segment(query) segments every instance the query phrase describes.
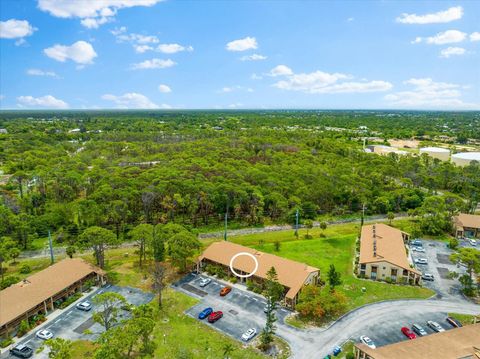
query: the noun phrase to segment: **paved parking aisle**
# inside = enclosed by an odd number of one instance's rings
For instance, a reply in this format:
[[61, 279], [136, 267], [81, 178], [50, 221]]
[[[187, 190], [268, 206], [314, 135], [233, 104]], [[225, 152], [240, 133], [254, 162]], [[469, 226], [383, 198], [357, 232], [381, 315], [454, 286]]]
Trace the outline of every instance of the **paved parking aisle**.
[[[256, 328], [259, 333], [264, 326], [266, 320], [264, 310], [267, 301], [259, 295], [239, 288], [235, 285], [230, 293], [223, 297], [219, 295], [220, 290], [226, 285], [231, 285], [214, 279], [205, 287], [200, 287], [199, 284], [202, 278], [209, 277], [205, 275], [191, 276], [187, 288], [184, 281], [175, 287], [201, 298], [200, 302], [186, 311], [187, 314], [198, 320], [198, 315], [204, 308], [211, 307], [215, 311], [219, 310], [223, 312], [223, 317], [213, 324], [208, 323], [207, 319], [201, 320], [206, 324], [230, 336], [235, 339], [240, 340], [243, 333], [250, 328]], [[283, 325], [285, 317], [291, 312], [283, 308], [277, 308], [277, 325]], [[204, 295], [197, 295], [200, 291]]]
[[[78, 302], [87, 300], [91, 302], [92, 298], [104, 292], [116, 292], [124, 296], [129, 303], [135, 305], [140, 305], [150, 302], [154, 296], [152, 293], [146, 293], [136, 288], [122, 287], [108, 285], [102, 288], [99, 288], [86, 296], [83, 297], [65, 309], [56, 309], [63, 312], [54, 319], [47, 322], [40, 326], [35, 328], [22, 340], [16, 344], [26, 344], [35, 351], [42, 345], [43, 341], [35, 336], [36, 332], [41, 329], [45, 329], [51, 331], [55, 337], [60, 337], [65, 339], [74, 340], [84, 339], [87, 340], [95, 340], [103, 330], [102, 326], [94, 322], [91, 318], [92, 314], [95, 310], [95, 306], [91, 311], [87, 312], [79, 310], [75, 306]], [[46, 350], [39, 354], [35, 354], [33, 358], [48, 358], [48, 354]], [[0, 358], [16, 358], [7, 352], [1, 354]], [[125, 318], [130, 314], [126, 311], [122, 311], [121, 315]], [[88, 328], [93, 334], [83, 334]]]

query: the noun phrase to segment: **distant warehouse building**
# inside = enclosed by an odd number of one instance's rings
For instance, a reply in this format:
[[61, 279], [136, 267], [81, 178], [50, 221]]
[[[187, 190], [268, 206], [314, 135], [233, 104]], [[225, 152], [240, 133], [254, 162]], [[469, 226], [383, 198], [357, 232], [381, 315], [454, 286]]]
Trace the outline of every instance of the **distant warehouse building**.
[[475, 215], [469, 214], [461, 213], [453, 218], [455, 230], [456, 237], [480, 237], [480, 215]]
[[420, 284], [421, 280], [421, 273], [412, 267], [408, 259], [406, 245], [409, 239], [409, 234], [387, 225], [383, 224], [364, 225], [361, 232], [359, 261], [357, 270], [360, 277], [375, 280], [391, 281], [395, 283], [401, 283]]
[[473, 162], [473, 161], [477, 161], [480, 165], [480, 152], [465, 152], [461, 153], [457, 153], [451, 156], [452, 162], [458, 166], [467, 166]]
[[354, 349], [355, 351], [355, 359], [476, 359], [480, 358], [480, 323], [458, 328], [439, 333], [431, 334], [426, 336], [418, 337], [414, 340], [408, 340], [385, 346], [374, 349], [370, 348], [364, 344], [356, 344]]
[[31, 317], [40, 313], [47, 314], [54, 309], [54, 303], [71, 295], [76, 292], [81, 290], [86, 281], [91, 280], [98, 284], [104, 284], [106, 272], [90, 264], [79, 258], [65, 259], [27, 278], [20, 282], [0, 291], [0, 336], [9, 335], [16, 330], [22, 320], [27, 320]]
[[[309, 266], [305, 264], [287, 259], [233, 243], [225, 241], [219, 241], [211, 244], [202, 254], [198, 259], [197, 266], [199, 272], [208, 265], [218, 265], [222, 267], [229, 276], [233, 275], [230, 269], [230, 262], [234, 256], [240, 253], [247, 253], [253, 255], [259, 264], [255, 274], [248, 279], [262, 284], [267, 278], [267, 272], [274, 266], [278, 276], [278, 282], [284, 286], [284, 298], [283, 305], [293, 308], [297, 302], [299, 293], [305, 285], [318, 283], [319, 279], [319, 269]], [[253, 272], [255, 268], [255, 261], [250, 257], [246, 255], [239, 255], [232, 261], [232, 267], [239, 275], [245, 275]], [[245, 278], [238, 278], [242, 281], [246, 281]]]
[[450, 150], [445, 148], [437, 147], [425, 147], [420, 149], [420, 154], [424, 154], [424, 153], [430, 156], [431, 157], [436, 158], [440, 160], [447, 161], [450, 159]]

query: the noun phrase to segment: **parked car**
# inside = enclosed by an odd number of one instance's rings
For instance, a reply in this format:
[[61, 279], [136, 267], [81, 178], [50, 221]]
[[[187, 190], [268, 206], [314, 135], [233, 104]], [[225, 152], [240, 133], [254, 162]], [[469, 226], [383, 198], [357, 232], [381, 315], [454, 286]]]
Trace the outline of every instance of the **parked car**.
[[242, 336], [242, 340], [247, 341], [248, 341], [254, 337], [257, 333], [257, 330], [254, 328], [249, 328]]
[[223, 287], [220, 291], [220, 296], [225, 296], [229, 293], [231, 292], [232, 288], [228, 286]]
[[81, 302], [76, 305], [76, 308], [83, 311], [90, 311], [92, 308], [92, 304], [90, 302], [86, 301], [82, 302]]
[[445, 330], [440, 324], [434, 321], [427, 321], [427, 325], [432, 329], [437, 332], [444, 332]]
[[412, 339], [416, 339], [416, 337], [415, 333], [411, 331], [408, 327], [402, 327], [401, 330], [402, 332], [407, 338]]
[[418, 246], [414, 246], [412, 249], [412, 250], [418, 252], [423, 253], [427, 252], [425, 250], [425, 248]]
[[457, 328], [462, 327], [462, 325], [459, 321], [454, 318], [451, 317], [447, 317], [446, 320], [451, 326], [452, 324], [452, 326]]
[[218, 320], [223, 317], [223, 312], [221, 311], [215, 311], [217, 312], [212, 312], [208, 317], [208, 321], [209, 323], [213, 323], [217, 321]]
[[419, 258], [415, 260], [415, 263], [422, 265], [424, 265], [428, 264], [428, 260], [425, 258]]
[[264, 313], [266, 313], [270, 310], [271, 306], [268, 302], [264, 307]]
[[14, 347], [9, 351], [11, 355], [21, 358], [29, 358], [33, 356], [33, 349], [25, 345], [21, 344]]
[[199, 284], [200, 287], [204, 287], [211, 283], [212, 280], [209, 278], [202, 278]]
[[417, 324], [413, 324], [412, 327], [413, 331], [418, 335], [421, 336], [426, 336], [427, 334], [423, 327]]
[[213, 311], [214, 310], [210, 307], [209, 307], [207, 308], [206, 308], [201, 312], [198, 314], [198, 318], [200, 319], [204, 319], [210, 315]]
[[41, 339], [46, 340], [53, 338], [53, 333], [49, 331], [44, 329], [45, 330], [40, 330], [36, 332], [36, 336]]
[[373, 349], [376, 349], [376, 346], [372, 340], [367, 336], [362, 335], [360, 338], [360, 341], [364, 344]]
[[473, 246], [476, 246], [477, 245], [477, 241], [474, 239], [469, 239], [469, 243]]
[[420, 240], [416, 239], [410, 243], [415, 246], [421, 246], [419, 247], [423, 246], [422, 242]]
[[432, 274], [428, 273], [423, 273], [422, 275], [422, 279], [428, 281], [434, 281], [434, 276]]

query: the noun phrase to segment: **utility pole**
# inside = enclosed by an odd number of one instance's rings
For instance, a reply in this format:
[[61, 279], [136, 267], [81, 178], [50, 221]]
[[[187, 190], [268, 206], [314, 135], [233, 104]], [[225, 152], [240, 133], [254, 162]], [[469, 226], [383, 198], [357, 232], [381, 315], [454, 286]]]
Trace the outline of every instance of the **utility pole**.
[[295, 218], [295, 235], [298, 240], [298, 235], [299, 219], [299, 211], [300, 210], [296, 209]]
[[224, 240], [227, 241], [227, 230], [228, 216], [228, 212], [225, 212], [224, 225]]
[[50, 230], [48, 230], [48, 234], [49, 244], [50, 254], [51, 264], [55, 263], [54, 262], [54, 257], [52, 241]]

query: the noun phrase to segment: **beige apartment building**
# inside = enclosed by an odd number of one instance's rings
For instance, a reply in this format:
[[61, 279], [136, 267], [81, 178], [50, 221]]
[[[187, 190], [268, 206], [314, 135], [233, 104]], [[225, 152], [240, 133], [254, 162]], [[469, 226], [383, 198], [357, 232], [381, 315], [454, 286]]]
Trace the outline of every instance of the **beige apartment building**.
[[477, 215], [461, 213], [453, 218], [455, 230], [456, 237], [475, 237], [480, 238], [480, 215]]
[[[234, 275], [230, 269], [230, 262], [234, 256], [240, 253], [247, 253], [253, 255], [259, 264], [255, 274], [247, 279], [260, 283], [265, 281], [267, 277], [267, 273], [273, 266], [277, 273], [279, 283], [283, 285], [284, 289], [284, 298], [282, 304], [293, 309], [297, 302], [299, 293], [305, 285], [314, 284], [318, 283], [320, 275], [319, 269], [302, 263], [291, 260], [226, 241], [219, 241], [211, 244], [199, 257], [197, 263], [197, 271], [202, 271], [207, 264], [220, 265], [228, 276]], [[253, 259], [247, 256], [243, 255], [237, 257], [232, 263], [232, 267], [238, 274], [243, 275], [248, 274], [253, 272], [255, 268], [255, 263]], [[240, 282], [246, 282], [245, 278], [239, 278]]]
[[408, 259], [407, 245], [409, 238], [409, 234], [387, 225], [382, 223], [378, 224], [366, 225], [362, 227], [360, 242], [360, 253], [357, 271], [359, 277], [374, 280], [390, 281], [394, 283], [407, 283], [417, 285], [421, 283], [421, 273], [412, 266]]

